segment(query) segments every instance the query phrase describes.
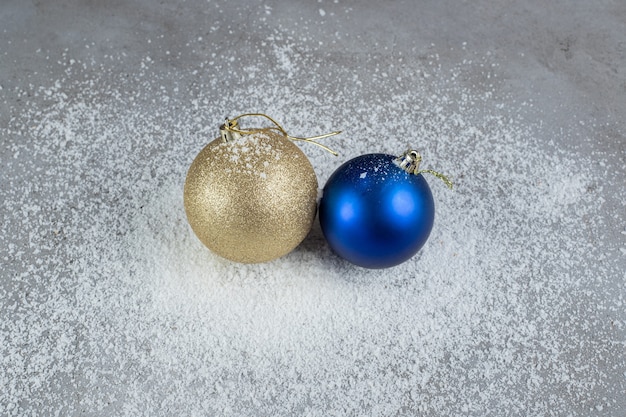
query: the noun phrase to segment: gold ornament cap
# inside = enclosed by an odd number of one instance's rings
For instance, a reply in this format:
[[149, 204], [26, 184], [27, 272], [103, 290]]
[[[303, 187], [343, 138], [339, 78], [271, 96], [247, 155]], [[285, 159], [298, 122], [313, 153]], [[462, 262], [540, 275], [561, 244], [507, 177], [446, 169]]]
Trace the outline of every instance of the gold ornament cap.
[[223, 141], [227, 142], [239, 139], [243, 135], [239, 131], [238, 127], [238, 122], [235, 120], [231, 120], [227, 119], [226, 122], [219, 127], [221, 137]]

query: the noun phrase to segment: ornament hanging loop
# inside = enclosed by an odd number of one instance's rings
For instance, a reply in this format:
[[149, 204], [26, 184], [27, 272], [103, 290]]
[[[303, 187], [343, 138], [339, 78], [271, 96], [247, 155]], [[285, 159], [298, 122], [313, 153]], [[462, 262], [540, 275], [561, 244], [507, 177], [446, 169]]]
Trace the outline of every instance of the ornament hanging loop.
[[[310, 137], [297, 137], [289, 135], [283, 127], [276, 121], [268, 115], [261, 113], [245, 113], [247, 114], [242, 114], [232, 119], [227, 118], [224, 124], [220, 126], [220, 133], [223, 140], [228, 142], [240, 138], [241, 136], [260, 132], [267, 129], [274, 130], [279, 132], [292, 141], [302, 141], [314, 144], [332, 154], [336, 156], [339, 154], [328, 147], [316, 141], [317, 140], [336, 135], [341, 133], [341, 131], [336, 131], [321, 135]], [[238, 120], [244, 117], [262, 117], [268, 119], [274, 126], [262, 129], [258, 128], [252, 129], [242, 129], [239, 127]]]
[[394, 161], [399, 167], [405, 171], [410, 174], [417, 175], [424, 173], [428, 173], [440, 179], [451, 189], [453, 188], [453, 184], [451, 180], [446, 176], [436, 171], [428, 169], [424, 170], [420, 170], [419, 168], [422, 161], [422, 156], [418, 151], [414, 150], [408, 150], [394, 160]]

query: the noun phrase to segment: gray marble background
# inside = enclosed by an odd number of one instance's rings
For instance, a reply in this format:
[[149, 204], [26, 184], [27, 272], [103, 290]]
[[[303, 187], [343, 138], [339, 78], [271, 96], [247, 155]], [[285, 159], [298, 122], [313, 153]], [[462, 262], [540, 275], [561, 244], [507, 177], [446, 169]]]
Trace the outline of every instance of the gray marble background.
[[[328, 1], [234, 1], [68, 0], [33, 1], [0, 0], [0, 125], [6, 127], [24, 111], [47, 106], [46, 98], [20, 94], [31, 85], [53, 86], [55, 78], [68, 78], [66, 61], [70, 59], [94, 64], [74, 76], [88, 78], [103, 64], [108, 70], [97, 76], [109, 83], [128, 73], [136, 74], [147, 56], [151, 56], [151, 73], [161, 75], [160, 84], [168, 90], [176, 85], [178, 98], [185, 101], [186, 91], [194, 91], [197, 80], [189, 70], [213, 60], [225, 60], [224, 65], [211, 65], [211, 73], [198, 75], [210, 95], [223, 102], [224, 115], [245, 110], [228, 98], [228, 86], [242, 82], [233, 67], [256, 61], [261, 72], [290, 64], [276, 59], [266, 38], [279, 32], [313, 55], [311, 62], [326, 62], [348, 71], [328, 80], [329, 85], [351, 82], [340, 75], [350, 71], [364, 78], [384, 61], [404, 57], [404, 65], [418, 65], [436, 54], [440, 73], [463, 66], [463, 87], [480, 95], [485, 84], [485, 72], [477, 65], [462, 65], [464, 59], [497, 64], [496, 98], [504, 107], [533, 102], [523, 109], [526, 120], [541, 120], [538, 138], [544, 149], [563, 149], [583, 162], [601, 154], [605, 165], [591, 168], [599, 175], [609, 172], [602, 186], [603, 207], [599, 247], [606, 247], [606, 256], [595, 265], [611, 265], [614, 272], [591, 298], [602, 305], [601, 293], [612, 301], [624, 299], [624, 249], [625, 231], [626, 117], [626, 3], [622, 0], [578, 1], [450, 1]], [[28, 170], [46, 169], [51, 160], [25, 160], [15, 164], [13, 146], [28, 147], [29, 137], [8, 128], [0, 131], [0, 216], [2, 234], [0, 252], [0, 297], [4, 297], [0, 329], [15, 318], [9, 307], [28, 310], [30, 301], [18, 295], [32, 291], [45, 295], [45, 283], [14, 280], [42, 259], [56, 259], [50, 269], [70, 259], [38, 256], [36, 252], [17, 258], [9, 245], [26, 246], [38, 229], [37, 222], [26, 223], [10, 200], [29, 194], [35, 205], [54, 204], [56, 189], [29, 183]], [[624, 363], [626, 312], [609, 311], [601, 330], [582, 326], [573, 330], [606, 339], [608, 355], [592, 362], [598, 368], [590, 370], [614, 384], [612, 389], [588, 387], [589, 398], [597, 396], [598, 403], [571, 404], [571, 415], [626, 416], [626, 369]], [[344, 122], [363, 123], [368, 113], [346, 115], [330, 106], [325, 113], [330, 115], [320, 128], [330, 130]], [[55, 405], [21, 398], [23, 409], [3, 410], [10, 415], [51, 413]], [[568, 415], [561, 407], [553, 413], [529, 404], [527, 413], [488, 407], [473, 415], [531, 415], [541, 409], [541, 415]], [[360, 98], [365, 104], [384, 92], [374, 77], [363, 83]], [[306, 85], [307, 70], [295, 69], [287, 84], [295, 92], [299, 79]], [[39, 215], [60, 219], [71, 216], [69, 205]], [[148, 143], [133, 143], [135, 153], [149, 157], [156, 149]], [[185, 152], [180, 161], [187, 161], [199, 144], [179, 145]], [[20, 372], [5, 363], [0, 380]], [[101, 414], [78, 407], [60, 414]], [[332, 163], [321, 167], [321, 183], [333, 171]], [[102, 414], [122, 413], [122, 404], [111, 405]], [[551, 397], [568, 394], [546, 390], [544, 399], [548, 405]], [[163, 411], [164, 415], [185, 415], [185, 409]], [[594, 319], [582, 324], [597, 323], [604, 313], [596, 311]], [[144, 92], [142, 106], [154, 106]], [[9, 404], [12, 394], [6, 392], [0, 395]], [[420, 415], [419, 411], [407, 409], [405, 415]], [[303, 122], [305, 128], [315, 127], [315, 122]], [[51, 182], [68, 180], [60, 177], [46, 179]], [[84, 93], [70, 88], [67, 95]], [[63, 390], [63, 382], [50, 389]], [[76, 390], [67, 385], [69, 397]], [[315, 97], [315, 91], [306, 91], [307, 96]], [[227, 63], [229, 54], [237, 60]], [[354, 155], [342, 149], [346, 158]], [[5, 331], [3, 337], [16, 334]]]

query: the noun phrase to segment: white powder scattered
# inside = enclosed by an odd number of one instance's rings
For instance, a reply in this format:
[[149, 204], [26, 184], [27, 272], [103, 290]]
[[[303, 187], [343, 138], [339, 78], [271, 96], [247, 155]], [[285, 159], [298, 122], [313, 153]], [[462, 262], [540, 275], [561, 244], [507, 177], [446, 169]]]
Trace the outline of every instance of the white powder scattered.
[[[626, 385], [624, 352], [623, 285], [609, 289], [624, 272], [623, 262], [596, 262], [603, 256], [625, 250], [605, 244], [606, 220], [602, 184], [616, 179], [582, 155], [568, 154], [535, 140], [539, 126], [499, 106], [497, 86], [466, 86], [457, 80], [481, 70], [493, 78], [501, 75], [475, 57], [476, 62], [443, 69], [434, 54], [399, 71], [403, 81], [352, 89], [353, 68], [321, 61], [305, 46], [276, 33], [267, 41], [279, 62], [204, 62], [199, 76], [146, 65], [123, 77], [113, 62], [99, 66], [74, 56], [73, 76], [6, 92], [23, 100], [12, 108], [9, 125], [0, 129], [9, 146], [3, 155], [0, 227], [0, 258], [4, 283], [0, 289], [0, 415], [292, 415], [321, 416], [368, 415], [585, 415], [618, 410]], [[185, 220], [181, 192], [186, 170], [200, 148], [216, 137], [221, 119], [248, 111], [262, 111], [276, 117], [293, 135], [313, 135], [343, 128], [343, 136], [323, 140], [342, 154], [338, 159], [313, 146], [303, 145], [323, 183], [342, 162], [365, 152], [403, 153], [409, 145], [423, 152], [423, 167], [439, 170], [455, 180], [455, 191], [429, 177], [437, 207], [435, 227], [428, 243], [414, 259], [393, 269], [375, 272], [355, 267], [331, 254], [317, 225], [304, 243], [284, 258], [262, 265], [236, 265], [210, 254], [194, 236]], [[228, 107], [219, 98], [225, 86], [211, 79], [215, 73], [230, 73], [239, 80], [252, 70], [257, 76], [253, 85], [229, 84]], [[365, 57], [361, 63], [368, 73], [384, 69], [389, 62]], [[394, 120], [394, 135], [389, 135], [388, 120]]]
[[321, 8], [320, 7], [319, 12], [320, 16], [324, 17], [326, 14], [325, 10]]
[[[263, 163], [264, 168], [269, 166], [269, 160], [280, 160], [280, 151], [274, 148], [268, 141], [268, 135], [263, 132], [258, 132], [248, 135], [244, 135], [237, 139], [226, 142], [219, 141], [214, 150], [216, 159], [225, 158], [233, 162], [232, 166], [236, 167], [238, 171], [250, 175], [258, 175], [259, 173], [255, 172], [252, 162], [258, 160], [265, 160]], [[266, 179], [266, 174], [261, 172], [260, 176]], [[294, 157], [299, 158], [296, 154]]]

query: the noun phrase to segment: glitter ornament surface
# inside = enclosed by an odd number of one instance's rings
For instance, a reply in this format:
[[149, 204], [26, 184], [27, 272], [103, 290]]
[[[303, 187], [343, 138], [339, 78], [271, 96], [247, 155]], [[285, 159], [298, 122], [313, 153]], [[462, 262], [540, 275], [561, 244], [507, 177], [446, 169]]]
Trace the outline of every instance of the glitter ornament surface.
[[427, 241], [433, 226], [435, 209], [432, 194], [426, 181], [421, 174], [415, 175], [407, 172], [394, 163], [395, 156], [383, 154], [366, 154], [353, 159], [345, 163], [335, 171], [326, 184], [320, 204], [320, 223], [323, 233], [332, 249], [343, 258], [357, 265], [368, 268], [386, 268], [400, 264], [415, 255]]
[[255, 263], [268, 261], [289, 253], [304, 239], [310, 230], [315, 217], [318, 185], [311, 163], [301, 150], [283, 135], [270, 130], [263, 130], [226, 142], [220, 138], [209, 143], [198, 155], [189, 168], [184, 189], [184, 203], [189, 224], [200, 240], [213, 252], [229, 260], [244, 263]]

